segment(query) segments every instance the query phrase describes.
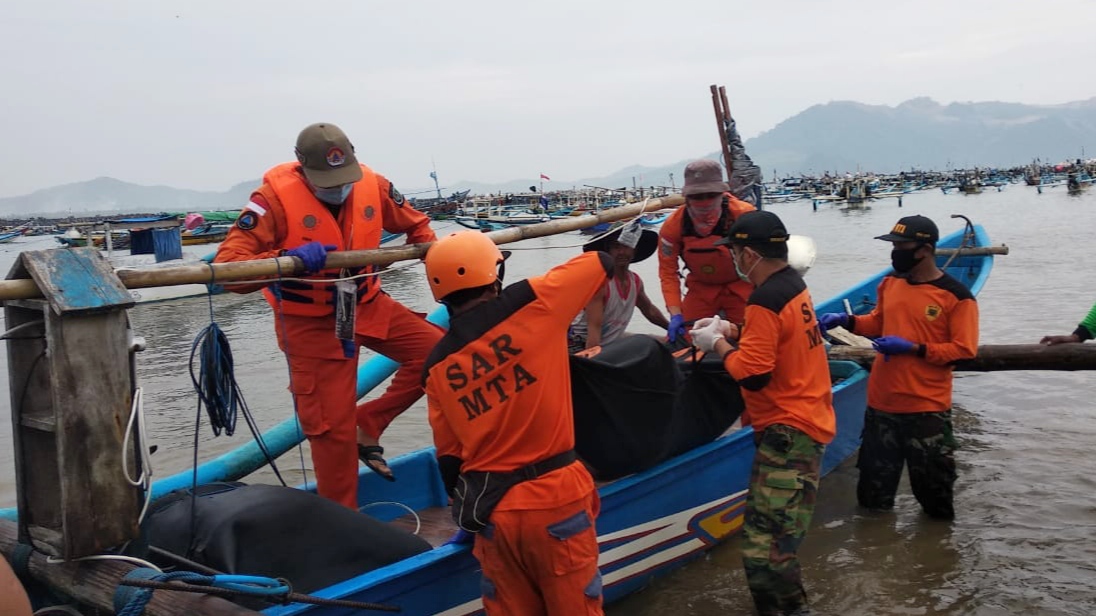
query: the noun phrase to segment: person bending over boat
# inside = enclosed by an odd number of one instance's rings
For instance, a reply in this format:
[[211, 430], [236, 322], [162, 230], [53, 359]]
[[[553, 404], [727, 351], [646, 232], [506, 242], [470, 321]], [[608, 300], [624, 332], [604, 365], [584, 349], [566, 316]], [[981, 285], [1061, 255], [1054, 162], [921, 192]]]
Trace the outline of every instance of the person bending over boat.
[[450, 328], [428, 357], [423, 376], [438, 462], [445, 488], [453, 497], [453, 515], [463, 531], [475, 532], [473, 553], [482, 567], [483, 602], [488, 615], [544, 614], [565, 616], [603, 613], [595, 520], [601, 505], [590, 473], [576, 457], [574, 425], [566, 331], [573, 318], [603, 284], [614, 266], [608, 254], [588, 251], [545, 273], [502, 289], [504, 255], [487, 236], [475, 231], [464, 231], [440, 239], [425, 255], [426, 274], [435, 298], [450, 310]]
[[1069, 343], [1081, 343], [1096, 338], [1096, 303], [1092, 308], [1073, 333], [1069, 335], [1051, 335], [1045, 336], [1040, 340], [1040, 344], [1047, 345], [1053, 345]]
[[840, 325], [855, 333], [875, 339], [873, 345], [878, 354], [872, 366], [868, 384], [868, 402], [859, 457], [858, 501], [864, 508], [879, 510], [892, 510], [904, 464], [908, 469], [912, 491], [924, 511], [933, 518], [954, 519], [953, 488], [957, 475], [954, 453], [956, 448], [951, 417], [953, 373], [951, 362], [976, 356], [980, 314], [970, 289], [937, 267], [934, 249], [940, 235], [934, 222], [925, 216], [911, 216], [900, 219], [889, 233], [875, 238], [893, 243], [891, 258], [894, 274], [886, 276], [878, 287], [876, 308], [866, 315], [822, 314], [819, 320], [822, 331]]
[[[281, 256], [297, 256], [316, 283], [296, 279], [249, 286], [229, 285], [231, 291], [246, 293], [261, 288], [274, 312], [274, 330], [290, 368], [290, 386], [300, 423], [311, 444], [318, 494], [357, 509], [358, 459], [387, 479], [394, 480], [377, 440], [390, 422], [423, 395], [420, 380], [423, 360], [442, 335], [440, 329], [383, 293], [373, 265], [354, 270], [324, 269], [328, 251], [377, 249], [383, 231], [406, 233], [408, 244], [435, 241], [427, 216], [405, 205], [404, 198], [387, 179], [357, 161], [352, 144], [338, 126], [320, 123], [308, 126], [297, 136], [296, 162], [283, 163], [267, 171], [217, 252], [215, 262], [243, 261]], [[355, 408], [358, 356], [360, 345], [402, 363], [385, 394]], [[346, 283], [335, 280], [363, 274]]]
[[[806, 598], [797, 551], [808, 530], [814, 510], [824, 449], [835, 435], [836, 428], [828, 360], [813, 309], [813, 301], [801, 276], [788, 263], [787, 230], [772, 211], [745, 212], [728, 230], [726, 239], [741, 279], [756, 285], [745, 307], [745, 323], [741, 328], [717, 316], [699, 320], [690, 334], [694, 345], [707, 353], [719, 353], [726, 370], [740, 385], [745, 406], [742, 423], [752, 426], [757, 449], [751, 469], [745, 515], [742, 555], [747, 580], [757, 611], [762, 615], [805, 613]], [[727, 341], [738, 339], [737, 348]]]
[[611, 342], [623, 336], [636, 308], [653, 324], [664, 329], [668, 327], [668, 319], [651, 301], [645, 292], [641, 277], [630, 269], [630, 264], [640, 262], [651, 256], [657, 248], [658, 238], [656, 231], [642, 229], [640, 221], [636, 220], [627, 225], [583, 245], [583, 251], [599, 251], [608, 253], [613, 260], [614, 267], [612, 276], [594, 296], [584, 310], [572, 324], [569, 333], [569, 351], [573, 353]]
[[[742, 323], [747, 299], [752, 289], [751, 285], [736, 274], [730, 253], [725, 246], [717, 244], [727, 230], [743, 213], [756, 210], [754, 206], [731, 195], [720, 164], [712, 160], [704, 159], [688, 163], [684, 173], [685, 181], [682, 192], [686, 200], [685, 206], [674, 211], [661, 226], [659, 249], [659, 276], [663, 295], [670, 318], [667, 338], [672, 343], [685, 333], [685, 325], [699, 318], [719, 315], [735, 324]], [[686, 293], [682, 297], [679, 261], [683, 261], [688, 272], [684, 278]]]

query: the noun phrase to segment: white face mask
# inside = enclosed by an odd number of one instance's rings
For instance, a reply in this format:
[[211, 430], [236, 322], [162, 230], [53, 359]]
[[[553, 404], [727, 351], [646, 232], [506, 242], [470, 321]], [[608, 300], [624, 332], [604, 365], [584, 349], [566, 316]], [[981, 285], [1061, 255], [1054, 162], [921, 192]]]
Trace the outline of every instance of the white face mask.
[[353, 185], [354, 184], [351, 183], [329, 188], [314, 188], [313, 192], [317, 199], [330, 205], [340, 205], [344, 203], [352, 191]]
[[[738, 258], [732, 254], [732, 259], [736, 273], [741, 280], [749, 282], [749, 276], [756, 267], [760, 260], [759, 258], [745, 273], [740, 267]], [[745, 254], [746, 250], [744, 249], [738, 254]]]

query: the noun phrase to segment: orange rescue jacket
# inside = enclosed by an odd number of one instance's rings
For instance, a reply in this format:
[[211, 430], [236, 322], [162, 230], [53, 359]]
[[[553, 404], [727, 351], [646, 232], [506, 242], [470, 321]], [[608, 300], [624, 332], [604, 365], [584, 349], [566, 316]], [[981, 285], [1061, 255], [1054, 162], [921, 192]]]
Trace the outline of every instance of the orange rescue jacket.
[[748, 297], [752, 287], [748, 281], [741, 280], [736, 273], [730, 251], [726, 245], [714, 246], [715, 242], [723, 238], [727, 230], [740, 214], [757, 209], [752, 205], [727, 193], [725, 197], [726, 202], [719, 220], [709, 235], [701, 237], [696, 231], [686, 207], [680, 207], [667, 218], [660, 230], [659, 275], [666, 306], [681, 306], [681, 296], [678, 258], [683, 260], [688, 271], [685, 280], [686, 288], [698, 285], [734, 286], [736, 294], [744, 298]]

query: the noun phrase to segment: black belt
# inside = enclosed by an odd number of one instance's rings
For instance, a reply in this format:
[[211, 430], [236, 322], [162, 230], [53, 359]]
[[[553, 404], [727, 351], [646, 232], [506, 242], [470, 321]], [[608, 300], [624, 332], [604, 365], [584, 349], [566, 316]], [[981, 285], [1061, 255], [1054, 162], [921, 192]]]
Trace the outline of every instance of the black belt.
[[542, 460], [517, 469], [511, 472], [515, 477], [519, 477], [521, 481], [529, 481], [569, 465], [576, 461], [577, 458], [575, 450], [571, 449]]

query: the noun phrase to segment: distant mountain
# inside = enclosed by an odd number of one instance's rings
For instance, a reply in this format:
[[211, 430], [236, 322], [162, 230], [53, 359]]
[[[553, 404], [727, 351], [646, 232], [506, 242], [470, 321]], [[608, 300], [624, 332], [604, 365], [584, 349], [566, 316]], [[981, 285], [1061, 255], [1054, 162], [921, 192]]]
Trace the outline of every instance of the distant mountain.
[[1038, 158], [1045, 162], [1057, 162], [1081, 158], [1083, 149], [1096, 154], [1096, 98], [1058, 105], [1030, 105], [996, 102], [939, 104], [928, 98], [915, 98], [893, 107], [868, 105], [852, 102], [834, 102], [813, 106], [745, 143], [747, 151], [770, 177], [775, 168], [780, 175], [815, 174], [861, 170], [886, 173], [904, 170], [1019, 166]]
[[92, 180], [52, 187], [21, 196], [0, 198], [0, 216], [19, 217], [97, 214], [110, 214], [130, 212], [178, 212], [231, 209], [242, 207], [259, 180], [237, 184], [225, 192], [208, 192], [162, 186], [145, 186], [133, 184], [109, 177], [101, 177]]
[[[1096, 153], [1096, 98], [1057, 105], [1031, 105], [997, 102], [940, 104], [928, 98], [915, 98], [893, 107], [844, 101], [815, 105], [745, 143], [748, 154], [771, 179], [774, 170], [781, 176], [862, 170], [887, 173], [913, 168], [939, 170], [954, 168], [1019, 166], [1039, 157], [1044, 162], [1058, 162]], [[164, 211], [174, 212], [239, 208], [259, 180], [243, 182], [223, 192], [205, 192], [161, 186], [141, 186], [106, 177], [44, 189], [24, 196], [0, 198], [0, 216], [21, 216]], [[603, 177], [544, 182], [545, 191], [596, 186], [606, 188], [627, 188], [671, 185], [679, 187], [686, 160], [658, 167], [630, 166]], [[538, 178], [518, 179], [494, 185], [465, 180], [448, 186], [443, 193], [469, 189], [475, 194], [527, 191], [530, 186], [541, 186]], [[718, 151], [701, 156], [718, 159]], [[417, 192], [411, 187], [400, 187], [410, 193]], [[748, 123], [748, 118], [739, 118], [740, 124]]]

